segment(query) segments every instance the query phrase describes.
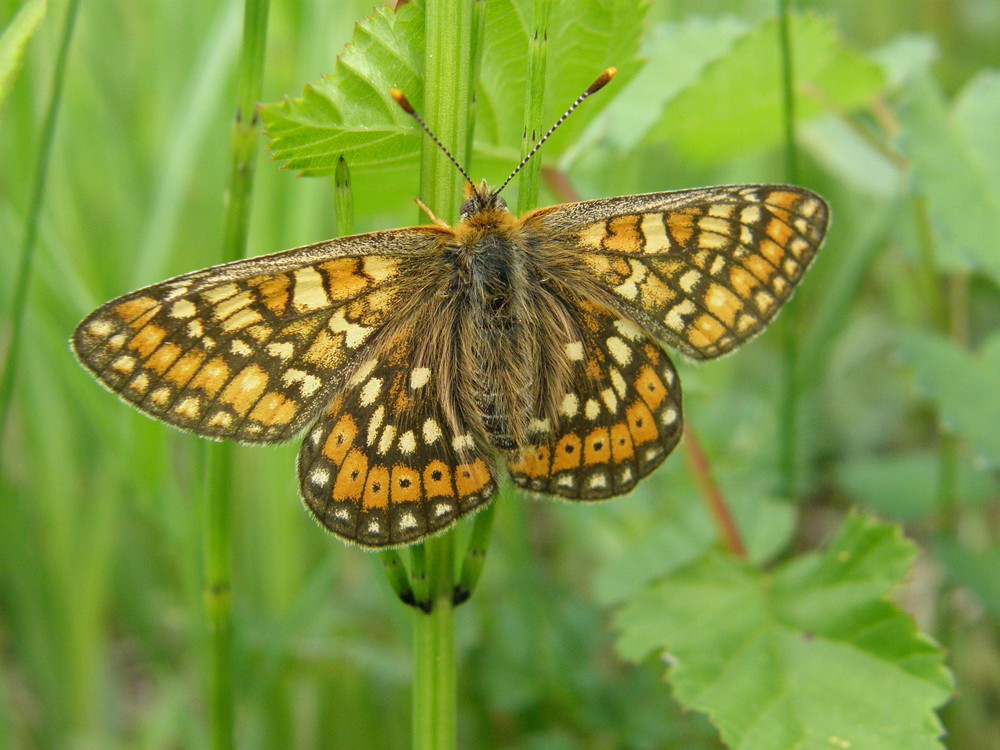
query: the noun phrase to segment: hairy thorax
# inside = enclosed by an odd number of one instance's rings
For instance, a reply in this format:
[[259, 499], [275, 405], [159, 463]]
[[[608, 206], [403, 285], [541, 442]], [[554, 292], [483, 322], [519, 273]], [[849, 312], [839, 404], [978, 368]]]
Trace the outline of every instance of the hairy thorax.
[[548, 401], [565, 388], [568, 370], [563, 351], [574, 333], [568, 329], [569, 316], [559, 312], [563, 305], [546, 288], [545, 271], [519, 221], [503, 209], [476, 212], [456, 227], [457, 244], [449, 255], [453, 270], [453, 298], [457, 313], [456, 349], [458, 357], [457, 388], [463, 414], [474, 415], [489, 442], [502, 452], [512, 452], [531, 442], [531, 422], [550, 411]]

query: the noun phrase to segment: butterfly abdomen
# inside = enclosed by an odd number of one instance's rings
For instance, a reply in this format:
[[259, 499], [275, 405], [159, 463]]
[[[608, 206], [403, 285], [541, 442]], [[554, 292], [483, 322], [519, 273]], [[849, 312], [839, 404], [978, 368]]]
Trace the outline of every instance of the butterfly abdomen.
[[534, 405], [536, 380], [532, 365], [537, 362], [538, 342], [532, 327], [530, 273], [519, 245], [517, 221], [505, 211], [489, 210], [471, 215], [455, 229], [459, 242], [454, 255], [459, 282], [456, 302], [461, 309], [458, 350], [461, 354], [459, 386], [466, 391], [458, 396], [482, 427], [484, 436], [495, 449], [507, 453], [517, 450], [526, 440], [526, 428]]

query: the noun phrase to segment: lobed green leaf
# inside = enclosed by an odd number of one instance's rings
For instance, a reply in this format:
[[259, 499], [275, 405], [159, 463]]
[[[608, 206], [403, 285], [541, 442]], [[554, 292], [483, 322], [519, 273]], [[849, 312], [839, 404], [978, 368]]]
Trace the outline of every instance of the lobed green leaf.
[[825, 551], [805, 556], [769, 572], [762, 572], [721, 554], [711, 554], [635, 596], [617, 615], [618, 649], [623, 656], [636, 661], [654, 653], [663, 653], [676, 696], [682, 705], [707, 713], [729, 747], [762, 750], [857, 748], [895, 750], [899, 748], [940, 748], [941, 726], [932, 710], [946, 700], [953, 689], [939, 649], [919, 633], [911, 619], [884, 598], [906, 573], [915, 551], [896, 529], [856, 515], [848, 519]]

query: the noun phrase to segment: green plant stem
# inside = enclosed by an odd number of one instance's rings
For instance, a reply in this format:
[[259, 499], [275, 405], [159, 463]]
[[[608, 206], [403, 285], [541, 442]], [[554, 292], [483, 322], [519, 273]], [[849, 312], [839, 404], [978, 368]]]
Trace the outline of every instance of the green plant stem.
[[476, 515], [466, 554], [463, 561], [460, 575], [455, 590], [453, 601], [455, 605], [461, 604], [470, 598], [483, 570], [491, 536], [497, 505], [499, 498], [495, 498], [490, 504]]
[[[784, 375], [782, 385], [779, 431], [779, 491], [782, 496], [792, 498], [797, 494], [798, 482], [797, 428], [799, 405], [799, 394], [797, 378], [798, 348], [797, 331], [798, 315], [795, 305], [789, 305], [784, 313], [781, 330]], [[798, 170], [794, 128], [795, 123], [794, 73], [787, 0], [778, 0], [779, 37], [778, 42], [782, 80], [783, 119], [787, 180], [793, 184], [798, 181]]]
[[[234, 652], [231, 598], [232, 556], [232, 447], [227, 444], [206, 444], [206, 462], [204, 544], [204, 596], [209, 645], [207, 691], [212, 750], [230, 750], [235, 747], [234, 728]], [[230, 178], [226, 195], [221, 260], [230, 261], [240, 258], [245, 252], [248, 231], [254, 168], [258, 150], [259, 118], [255, 107], [261, 93], [269, 0], [246, 0], [244, 7], [243, 42], [238, 71], [237, 102], [231, 129], [231, 157]]]
[[[456, 714], [456, 669], [453, 594], [455, 583], [455, 549], [454, 530], [424, 542], [411, 560], [411, 578], [418, 605], [425, 604], [428, 610], [413, 608], [414, 637], [412, 710], [413, 746], [416, 750], [454, 750], [457, 742]], [[424, 118], [430, 128], [462, 164], [468, 165], [473, 95], [475, 88], [474, 71], [479, 68], [473, 57], [473, 49], [480, 49], [478, 23], [483, 14], [474, 12], [476, 4], [461, 0], [441, 0], [428, 4], [425, 11]], [[424, 139], [421, 155], [420, 198], [439, 216], [450, 222], [456, 218], [463, 178], [429, 139]]]
[[66, 12], [62, 35], [53, 72], [50, 101], [44, 118], [39, 141], [39, 150], [35, 167], [19, 262], [13, 289], [13, 301], [10, 320], [10, 339], [0, 377], [0, 439], [5, 434], [15, 379], [36, 247], [39, 218], [46, 190], [48, 169], [64, 88], [66, 68], [80, 3], [79, 0], [70, 0]]
[[[934, 238], [926, 201], [916, 194], [913, 198], [916, 221], [919, 255], [918, 274], [931, 327], [956, 340], [949, 315], [949, 307], [938, 277]], [[953, 534], [958, 522], [959, 500], [957, 485], [958, 439], [943, 423], [939, 412], [937, 422], [939, 461], [938, 492], [938, 529], [945, 534]], [[966, 342], [956, 341], [961, 347]]]
[[[526, 157], [549, 124], [543, 121], [544, 111], [545, 75], [547, 67], [547, 56], [548, 48], [547, 39], [549, 20], [551, 13], [551, 0], [536, 0], [534, 15], [534, 29], [529, 41], [527, 83], [525, 107], [525, 120], [522, 138], [521, 158]], [[518, 177], [519, 192], [517, 214], [522, 215], [537, 206], [542, 160], [537, 155], [523, 167]]]
[[455, 750], [457, 741], [455, 627], [452, 597], [454, 587], [455, 535], [453, 530], [423, 543], [426, 559], [426, 578], [430, 612], [414, 608], [413, 744], [414, 750]]

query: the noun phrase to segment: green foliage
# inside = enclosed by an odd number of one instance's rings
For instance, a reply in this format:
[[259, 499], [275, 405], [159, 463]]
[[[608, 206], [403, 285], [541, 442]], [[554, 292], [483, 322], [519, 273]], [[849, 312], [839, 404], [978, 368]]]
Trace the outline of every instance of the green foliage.
[[[696, 366], [679, 361], [688, 431], [697, 435], [750, 553], [745, 563], [726, 555], [681, 449], [628, 498], [586, 507], [509, 498], [499, 505], [487, 563], [472, 600], [457, 612], [460, 745], [487, 748], [647, 748], [938, 747], [936, 709], [953, 691], [938, 648], [918, 632], [907, 611], [948, 653], [956, 695], [940, 714], [951, 750], [999, 750], [994, 686], [1000, 682], [996, 413], [1000, 357], [998, 81], [995, 53], [1000, 18], [940, 4], [846, 2], [791, 19], [801, 179], [834, 207], [830, 238], [795, 299], [798, 311], [732, 357]], [[153, 2], [86, 4], [72, 52], [46, 202], [32, 206], [29, 190], [58, 42], [58, 12], [38, 26], [0, 118], [0, 230], [9, 241], [0, 255], [0, 348], [9, 341], [17, 246], [29, 211], [41, 211], [36, 273], [29, 291], [20, 369], [0, 464], [0, 747], [203, 748], [207, 743], [203, 681], [209, 659], [202, 615], [200, 442], [136, 415], [95, 386], [73, 361], [65, 341], [81, 315], [112, 295], [214, 262], [218, 255], [240, 17], [238, 4]], [[620, 68], [619, 78], [575, 113], [539, 156], [585, 198], [724, 182], [782, 181], [778, 38], [770, 4], [718, 0], [693, 6], [625, 0], [557, 0], [551, 5], [543, 113], [546, 125], [608, 64]], [[317, 530], [295, 498], [295, 446], [234, 449], [234, 682], [239, 745], [248, 748], [399, 748], [409, 743], [410, 627], [375, 558], [336, 543]], [[351, 169], [355, 232], [413, 224], [419, 135], [387, 95], [393, 85], [421, 105], [422, 6], [413, 2], [395, 13], [360, 2], [274, 5], [262, 97], [272, 102], [314, 80], [301, 97], [261, 108], [274, 159], [304, 174], [331, 175], [342, 153]], [[520, 157], [533, 3], [528, 0], [489, 0], [470, 170], [475, 178], [503, 179]], [[332, 179], [292, 180], [288, 172], [259, 164], [249, 254], [314, 242], [336, 234]], [[788, 387], [797, 389], [801, 492], [794, 502], [776, 499], [780, 407]], [[855, 505], [902, 522], [922, 555], [890, 528], [848, 510]], [[800, 342], [793, 378], [782, 367], [785, 334]], [[0, 4], [0, 25], [10, 31], [19, 3]], [[542, 188], [542, 204], [564, 199]]]
[[995, 335], [984, 344], [978, 356], [964, 350], [944, 337], [915, 331], [907, 331], [899, 335], [900, 352], [904, 359], [914, 367], [918, 382], [936, 404], [946, 425], [965, 437], [976, 454], [983, 462], [995, 468], [1000, 465], [1000, 401], [997, 397], [1000, 392], [1000, 335]]
[[[680, 92], [664, 109], [660, 123], [654, 127], [650, 138], [668, 140], [684, 155], [694, 160], [709, 162], [722, 161], [752, 150], [779, 146], [782, 135], [781, 78], [780, 59], [776, 52], [777, 21], [765, 21], [734, 40], [726, 53], [707, 65], [695, 81]], [[876, 65], [845, 45], [836, 32], [832, 19], [806, 15], [794, 16], [790, 32], [793, 43], [793, 72], [795, 83], [795, 111], [804, 119], [832, 110], [851, 111], [870, 99], [882, 86], [882, 77]]]
[[[424, 136], [412, 119], [395, 104], [388, 93], [393, 87], [402, 90], [418, 112], [422, 111], [423, 85], [420, 73], [424, 40], [423, 10], [420, 3], [409, 3], [395, 13], [383, 8], [357, 25], [353, 41], [338, 58], [333, 73], [306, 87], [302, 97], [262, 108], [274, 158], [285, 162], [285, 166], [310, 176], [331, 174], [338, 158], [344, 155], [353, 171], [401, 169], [416, 159]], [[616, 65], [623, 83], [639, 67], [636, 54], [644, 4], [634, 0], [617, 0], [610, 4], [557, 2], [548, 36], [548, 83], [545, 95], [545, 122], [552, 122], [606, 66]], [[486, 18], [479, 87], [476, 98], [476, 133], [473, 141], [476, 169], [484, 169], [484, 162], [504, 169], [516, 164], [525, 110], [524, 82], [531, 4], [525, 0], [500, 0], [490, 4]], [[599, 105], [585, 107], [566, 124], [545, 150], [552, 155], [571, 140], [597, 112]]]
[[917, 632], [913, 621], [884, 598], [906, 573], [916, 550], [894, 529], [857, 516], [850, 518], [823, 552], [805, 555], [769, 571], [757, 570], [716, 552], [650, 586], [620, 611], [615, 621], [622, 634], [617, 646], [624, 657], [639, 660], [652, 652], [661, 653], [679, 702], [707, 713], [730, 747], [763, 750], [862, 747], [872, 750], [906, 748], [940, 748], [941, 727], [932, 710], [950, 697], [951, 683], [939, 650]]
[[19, 10], [17, 14], [3, 30], [0, 34], [0, 111], [2, 111], [6, 99], [22, 66], [26, 48], [45, 16], [47, 8], [47, 0], [28, 0]]
[[1000, 76], [995, 72], [986, 72], [971, 81], [949, 109], [938, 83], [928, 74], [916, 76], [907, 84], [901, 109], [902, 147], [912, 160], [919, 193], [926, 200], [936, 234], [937, 250], [942, 267], [949, 270], [973, 268], [990, 274], [1000, 280], [1000, 253], [995, 252], [1000, 234], [1000, 179], [995, 165], [1000, 162], [1000, 140], [991, 124], [1000, 121]]

